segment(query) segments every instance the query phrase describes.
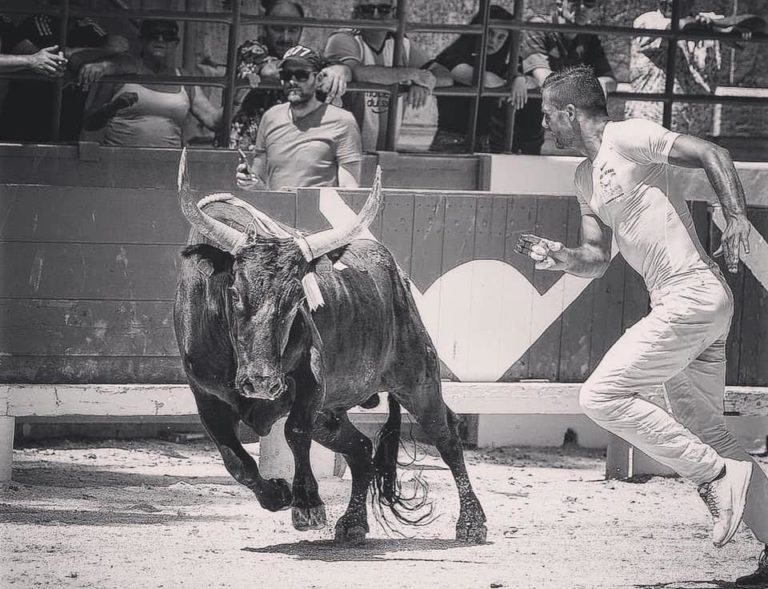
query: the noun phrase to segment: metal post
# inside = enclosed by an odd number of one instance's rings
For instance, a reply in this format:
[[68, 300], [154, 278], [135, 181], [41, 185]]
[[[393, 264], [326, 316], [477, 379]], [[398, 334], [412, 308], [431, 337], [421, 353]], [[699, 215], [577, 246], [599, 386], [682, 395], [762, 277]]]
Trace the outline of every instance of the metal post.
[[[665, 91], [667, 97], [674, 93], [674, 87], [676, 64], [677, 38], [670, 38], [668, 42], [667, 49]], [[672, 0], [671, 32], [675, 33], [679, 32], [680, 6], [680, 0]], [[671, 129], [672, 113], [673, 102], [669, 100], [665, 100], [663, 108], [663, 118], [662, 123], [667, 129]]]
[[[54, 83], [54, 96], [53, 109], [51, 117], [51, 135], [52, 141], [57, 141], [60, 137], [60, 126], [62, 106], [62, 95], [64, 84], [63, 78], [59, 76]], [[60, 51], [65, 52], [66, 48], [70, 14], [70, 4], [69, 0], [64, 0], [64, 5], [61, 13], [59, 39], [58, 43]]]
[[[399, 109], [398, 110], [399, 98], [399, 84], [392, 84], [389, 89], [390, 98], [389, 103], [385, 147], [386, 151], [394, 151], [396, 147]], [[404, 54], [404, 41], [407, 22], [407, 16], [409, 8], [409, 0], [401, 0], [397, 1], [396, 16], [398, 21], [393, 56], [393, 67], [399, 67]]]
[[[509, 59], [507, 77], [510, 87], [514, 80], [518, 70], [518, 64], [520, 53], [520, 46], [522, 35], [520, 30], [515, 30], [510, 32], [511, 38], [509, 46]], [[507, 114], [505, 122], [504, 153], [511, 153], [512, 147], [514, 136], [514, 127], [516, 110], [513, 104], [507, 103], [506, 108]], [[514, 4], [513, 15], [515, 20], [522, 19], [525, 12], [525, 0], [515, 0]]]
[[237, 46], [240, 23], [240, 10], [241, 8], [239, 0], [232, 1], [232, 20], [229, 30], [229, 35], [227, 57], [226, 85], [223, 96], [224, 108], [222, 121], [223, 131], [223, 140], [227, 148], [229, 145], [229, 136], [233, 114], [233, 107], [235, 91], [236, 75]]
[[473, 153], [477, 135], [477, 122], [481, 99], [484, 86], [484, 77], [487, 54], [487, 39], [489, 30], [490, 8], [490, 0], [481, 0], [480, 7], [482, 18], [483, 31], [480, 39], [481, 45], [475, 65], [473, 79], [475, 86], [476, 93], [472, 98], [472, 106], [470, 112], [468, 135], [469, 149]]

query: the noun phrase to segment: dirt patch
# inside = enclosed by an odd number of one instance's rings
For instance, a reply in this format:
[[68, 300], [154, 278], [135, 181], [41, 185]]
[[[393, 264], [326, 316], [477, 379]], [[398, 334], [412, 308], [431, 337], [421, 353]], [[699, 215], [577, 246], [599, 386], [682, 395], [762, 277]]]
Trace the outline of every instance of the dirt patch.
[[[677, 479], [653, 478], [641, 484], [603, 481], [604, 459], [601, 453], [573, 450], [499, 449], [467, 452], [468, 471], [488, 517], [488, 544], [468, 547], [452, 541], [459, 503], [451, 475], [431, 450], [417, 454], [418, 462], [404, 471], [407, 478], [421, 466], [435, 504], [436, 520], [424, 528], [398, 528], [402, 536], [388, 532], [371, 519], [371, 535], [363, 547], [341, 548], [332, 542], [333, 524], [347, 506], [350, 479], [321, 479], [320, 486], [330, 525], [324, 530], [300, 533], [293, 529], [289, 510], [275, 514], [262, 510], [250, 492], [234, 482], [224, 469], [215, 449], [208, 443], [182, 444], [152, 441], [122, 442], [60, 443], [52, 447], [30, 447], [14, 451], [14, 482], [0, 489], [0, 587], [209, 587], [354, 588], [359, 587], [416, 588], [579, 588], [697, 588], [730, 587], [733, 577], [753, 571], [760, 546], [743, 526], [732, 543], [719, 551], [710, 544], [708, 514], [691, 486]], [[247, 447], [256, 456], [258, 443]]]

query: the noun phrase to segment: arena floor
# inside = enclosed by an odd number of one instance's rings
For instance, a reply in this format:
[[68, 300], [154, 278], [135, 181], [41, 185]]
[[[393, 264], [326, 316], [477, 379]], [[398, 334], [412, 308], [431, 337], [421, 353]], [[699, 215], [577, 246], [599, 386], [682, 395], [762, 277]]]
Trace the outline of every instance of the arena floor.
[[[641, 484], [604, 481], [602, 455], [580, 451], [508, 449], [468, 452], [469, 471], [489, 519], [488, 544], [467, 547], [452, 541], [458, 503], [451, 475], [436, 457], [419, 454], [439, 518], [428, 526], [402, 530], [406, 537], [393, 536], [373, 521], [367, 546], [341, 549], [331, 542], [333, 524], [346, 505], [350, 480], [326, 479], [320, 482], [331, 526], [321, 531], [300, 533], [292, 529], [290, 511], [274, 514], [261, 510], [251, 493], [231, 480], [210, 443], [181, 444], [153, 441], [86, 443], [63, 442], [58, 445], [17, 449], [14, 453], [14, 482], [0, 489], [0, 587], [170, 587], [355, 588], [360, 587], [413, 588], [697, 588], [730, 587], [733, 577], [753, 570], [760, 546], [743, 527], [732, 544], [720, 550], [711, 547], [707, 512], [691, 486], [676, 479], [654, 478]], [[255, 455], [259, 445], [248, 446]]]

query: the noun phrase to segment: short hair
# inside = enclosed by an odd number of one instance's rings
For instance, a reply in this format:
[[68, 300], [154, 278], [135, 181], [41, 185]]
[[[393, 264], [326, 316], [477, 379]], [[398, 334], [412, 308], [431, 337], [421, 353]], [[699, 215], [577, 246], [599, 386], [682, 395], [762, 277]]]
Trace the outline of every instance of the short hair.
[[300, 18], [305, 18], [305, 12], [303, 6], [297, 2], [289, 0], [274, 0], [267, 3], [265, 7], [265, 16], [270, 16], [274, 10], [277, 5], [283, 4], [287, 4], [292, 6], [298, 13]]
[[608, 114], [606, 97], [602, 87], [592, 67], [585, 65], [579, 65], [565, 68], [559, 71], [551, 73], [545, 80], [542, 86], [542, 92], [548, 91], [552, 102], [558, 109], [563, 109], [568, 104], [572, 104], [578, 108], [594, 114]]

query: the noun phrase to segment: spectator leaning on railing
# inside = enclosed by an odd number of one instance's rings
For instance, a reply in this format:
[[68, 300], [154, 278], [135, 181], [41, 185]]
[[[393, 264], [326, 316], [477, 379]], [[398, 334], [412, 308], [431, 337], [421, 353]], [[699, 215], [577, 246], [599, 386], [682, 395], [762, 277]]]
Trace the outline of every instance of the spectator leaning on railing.
[[[503, 150], [507, 115], [507, 103], [511, 102], [516, 109], [522, 108], [527, 100], [526, 78], [518, 74], [509, 85], [509, 96], [505, 98], [481, 98], [477, 119], [477, 138], [474, 151], [490, 151], [499, 152]], [[467, 151], [468, 146], [467, 131], [471, 101], [469, 97], [438, 96], [438, 130], [431, 147], [435, 151], [452, 152]], [[434, 61], [449, 70], [456, 84], [462, 86], [473, 86], [474, 73], [480, 38], [475, 35], [464, 34], [440, 53]], [[487, 40], [487, 55], [484, 74], [484, 87], [493, 89], [507, 86], [509, 47], [512, 39], [508, 30], [490, 28]], [[493, 20], [512, 20], [514, 16], [501, 6], [491, 5], [489, 17]], [[477, 13], [472, 19], [470, 24], [481, 24], [483, 13]], [[522, 123], [531, 123], [525, 119], [515, 119], [515, 129]], [[515, 143], [512, 151], [521, 147]]]
[[[695, 39], [678, 41], [675, 65], [674, 92], [680, 94], [713, 94], [722, 73], [723, 64], [720, 41], [713, 39]], [[632, 38], [629, 81], [633, 92], [644, 93], [664, 93], [666, 80], [665, 67], [668, 50], [668, 40], [660, 37], [643, 36]], [[705, 137], [711, 134], [713, 121], [713, 104], [707, 104], [674, 102], [672, 108], [672, 122], [674, 130], [688, 134]], [[671, 29], [672, 0], [659, 0], [656, 10], [647, 12], [637, 17], [633, 23], [633, 29]], [[692, 13], [694, 0], [680, 0], [680, 29], [695, 25], [704, 30], [711, 29], [718, 15], [711, 13]], [[628, 118], [644, 118], [662, 123], [663, 103], [652, 101], [627, 101], [624, 115]], [[740, 38], [749, 39], [751, 31], [743, 30]]]
[[[532, 75], [539, 88], [550, 73], [559, 71], [568, 66], [585, 65], [591, 66], [606, 94], [616, 90], [616, 80], [599, 38], [593, 34], [580, 33], [576, 34], [554, 31], [530, 30], [525, 32], [521, 46], [524, 73]], [[558, 0], [555, 13], [547, 17], [539, 16], [532, 18], [530, 22], [545, 22], [584, 25], [591, 24], [595, 19], [599, 0]], [[539, 154], [544, 140], [544, 132], [541, 126], [542, 116], [541, 99], [530, 99], [524, 108], [518, 114], [519, 118], [529, 118], [537, 124], [526, 126], [515, 139], [527, 145], [524, 153]]]
[[[325, 53], [328, 60], [346, 65], [349, 79], [359, 82], [386, 84], [408, 84], [407, 101], [412, 108], [423, 108], [434, 88], [454, 84], [450, 73], [445, 67], [435, 63], [428, 65], [428, 58], [405, 37], [401, 63], [394, 64], [395, 37], [389, 31], [345, 29], [333, 33], [327, 41]], [[384, 148], [385, 143], [389, 106], [389, 93], [372, 91], [348, 93], [344, 99], [344, 105], [352, 111], [362, 131], [364, 151], [372, 151]], [[382, 0], [377, 3], [361, 2], [354, 7], [353, 19], [387, 19], [395, 14], [395, 5], [392, 0]], [[402, 104], [398, 103], [398, 113], [403, 114]]]
[[[83, 110], [87, 93], [84, 88], [105, 74], [129, 73], [122, 58], [128, 48], [128, 41], [121, 36], [107, 34], [92, 18], [72, 18], [67, 36], [67, 46], [62, 52], [70, 72], [78, 78], [66, 84], [62, 94], [62, 104], [59, 134], [62, 141], [74, 141], [78, 139], [82, 126]], [[0, 139], [15, 141], [45, 141], [51, 138], [50, 122], [55, 98], [55, 86], [49, 82], [33, 80], [11, 80], [0, 116]], [[61, 20], [58, 16], [37, 14], [28, 18], [12, 31], [8, 45], [12, 54], [23, 56], [37, 56], [38, 62], [46, 60], [40, 52], [59, 44]], [[72, 5], [77, 5], [76, 0], [72, 0]], [[43, 70], [49, 67], [42, 65]]]
[[[176, 84], [137, 83], [106, 83], [96, 85], [90, 97], [85, 119], [85, 129], [91, 131], [104, 128], [103, 144], [111, 146], [152, 147], [181, 147], [183, 123], [190, 113], [210, 129], [215, 129], [221, 121], [222, 110], [213, 106], [199, 87], [187, 87]], [[168, 20], [144, 20], [141, 25], [140, 34], [141, 46], [139, 59], [134, 59], [134, 70], [143, 75], [180, 75], [181, 71], [170, 64], [170, 50], [179, 40], [177, 22]]]
[[[252, 90], [238, 93], [235, 100], [237, 110], [232, 122], [229, 140], [229, 148], [251, 149], [254, 143], [259, 123], [265, 111], [271, 107], [285, 101], [281, 90], [265, 91], [255, 90], [261, 82], [279, 82], [277, 64], [287, 50], [300, 42], [303, 30], [300, 25], [275, 25], [264, 26], [264, 36], [257, 39], [247, 41], [238, 48], [237, 61], [238, 78], [248, 79]], [[328, 103], [340, 96], [346, 91], [347, 75], [345, 66], [329, 65], [322, 70], [319, 82], [319, 90]], [[267, 5], [264, 16], [287, 18], [305, 18], [305, 11], [299, 3], [285, 0], [278, 0]], [[226, 70], [222, 67], [218, 74], [223, 76]]]

